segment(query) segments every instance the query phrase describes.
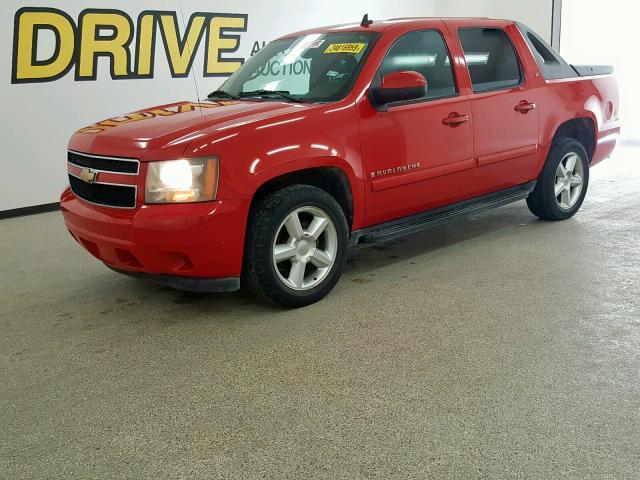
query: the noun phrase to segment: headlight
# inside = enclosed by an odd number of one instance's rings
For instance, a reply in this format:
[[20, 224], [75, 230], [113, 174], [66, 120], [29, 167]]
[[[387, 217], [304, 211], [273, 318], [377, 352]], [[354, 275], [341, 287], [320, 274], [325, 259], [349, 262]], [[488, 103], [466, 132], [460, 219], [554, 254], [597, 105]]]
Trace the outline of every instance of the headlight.
[[202, 158], [200, 159], [187, 159], [168, 161], [150, 162], [148, 166], [145, 191], [145, 203], [181, 203], [210, 201], [216, 198], [218, 178], [218, 158]]

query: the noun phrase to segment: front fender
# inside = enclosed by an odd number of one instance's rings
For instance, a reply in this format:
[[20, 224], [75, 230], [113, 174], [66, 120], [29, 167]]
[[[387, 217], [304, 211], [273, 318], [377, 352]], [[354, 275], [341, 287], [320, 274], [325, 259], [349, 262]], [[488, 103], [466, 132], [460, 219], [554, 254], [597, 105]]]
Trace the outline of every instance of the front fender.
[[216, 155], [220, 160], [218, 199], [252, 198], [260, 186], [280, 176], [313, 168], [331, 167], [340, 169], [348, 178], [353, 200], [353, 228], [360, 228], [365, 219], [365, 194], [363, 164], [361, 158], [358, 119], [354, 104], [347, 101], [332, 104], [312, 105], [302, 105], [294, 111], [287, 110], [287, 114], [244, 123], [240, 119], [234, 128], [211, 132], [192, 142], [184, 153], [188, 156], [203, 156]]

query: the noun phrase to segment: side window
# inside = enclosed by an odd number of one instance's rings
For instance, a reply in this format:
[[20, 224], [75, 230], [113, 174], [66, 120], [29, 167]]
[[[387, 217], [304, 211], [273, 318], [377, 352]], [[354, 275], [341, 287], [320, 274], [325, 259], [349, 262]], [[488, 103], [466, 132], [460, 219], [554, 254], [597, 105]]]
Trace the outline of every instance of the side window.
[[474, 93], [512, 88], [522, 83], [522, 73], [515, 50], [505, 31], [495, 28], [464, 28], [459, 30], [458, 35], [464, 52], [472, 83]]
[[437, 30], [426, 30], [407, 33], [398, 39], [387, 53], [378, 72], [378, 81], [386, 74], [401, 71], [415, 71], [420, 73], [427, 79], [427, 93], [424, 99], [433, 99], [456, 95], [456, 89], [449, 54], [442, 36]]

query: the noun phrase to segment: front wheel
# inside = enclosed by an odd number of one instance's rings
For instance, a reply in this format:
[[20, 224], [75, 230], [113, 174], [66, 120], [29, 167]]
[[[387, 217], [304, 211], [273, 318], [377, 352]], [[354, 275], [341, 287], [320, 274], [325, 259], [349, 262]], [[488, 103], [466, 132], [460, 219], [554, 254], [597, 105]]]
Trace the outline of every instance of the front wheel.
[[587, 191], [589, 179], [589, 168], [588, 155], [582, 144], [573, 139], [563, 138], [554, 143], [551, 149], [546, 163], [535, 187], [527, 199], [527, 203], [530, 211], [541, 219], [555, 221], [568, 219], [577, 213], [583, 202]]
[[335, 199], [324, 190], [308, 185], [293, 185], [275, 192], [258, 201], [252, 210], [248, 226], [243, 274], [244, 284], [252, 293], [286, 307], [300, 307], [316, 302], [328, 294], [340, 278], [346, 256], [348, 228], [344, 213]]

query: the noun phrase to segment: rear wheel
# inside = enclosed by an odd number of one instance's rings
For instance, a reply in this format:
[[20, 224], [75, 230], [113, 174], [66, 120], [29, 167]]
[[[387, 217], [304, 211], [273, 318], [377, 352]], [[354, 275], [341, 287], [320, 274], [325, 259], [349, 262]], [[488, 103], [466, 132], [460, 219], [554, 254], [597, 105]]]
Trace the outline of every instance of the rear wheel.
[[286, 307], [299, 307], [313, 303], [326, 296], [339, 280], [345, 259], [348, 235], [348, 227], [344, 213], [334, 198], [322, 189], [307, 185], [293, 185], [273, 193], [258, 201], [252, 210], [248, 226], [243, 277], [244, 284], [252, 293]]
[[550, 151], [547, 161], [536, 186], [527, 199], [527, 203], [531, 212], [542, 219], [555, 221], [568, 219], [577, 213], [583, 202], [588, 188], [589, 174], [588, 154], [582, 144], [573, 139], [564, 138], [555, 142]]

